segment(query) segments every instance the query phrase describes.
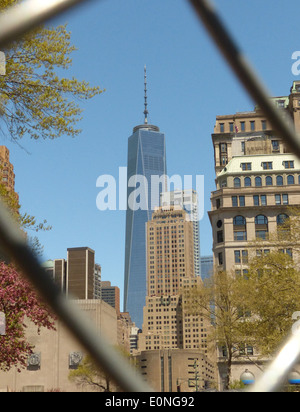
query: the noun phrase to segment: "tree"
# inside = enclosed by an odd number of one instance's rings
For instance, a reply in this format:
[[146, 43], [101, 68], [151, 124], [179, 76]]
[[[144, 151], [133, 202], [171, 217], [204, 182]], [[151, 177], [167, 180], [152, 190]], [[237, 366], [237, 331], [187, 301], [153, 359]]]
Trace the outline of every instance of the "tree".
[[111, 384], [109, 376], [101, 371], [95, 365], [93, 361], [90, 356], [86, 356], [81, 363], [77, 369], [70, 372], [69, 377], [70, 380], [78, 385], [92, 388], [94, 390], [101, 392], [111, 392], [111, 387], [110, 389]]
[[41, 326], [50, 329], [55, 329], [54, 320], [46, 306], [40, 303], [37, 295], [27, 281], [21, 276], [14, 266], [5, 264], [4, 262], [0, 262], [0, 312], [5, 313], [6, 327], [6, 334], [0, 337], [0, 369], [6, 371], [10, 370], [15, 365], [19, 371], [27, 366], [27, 358], [32, 353], [33, 347], [26, 339], [26, 328], [25, 321], [28, 319], [36, 325], [39, 333]]
[[300, 274], [299, 267], [290, 254], [289, 249], [279, 249], [271, 250], [253, 257], [249, 263], [249, 267], [247, 278], [240, 278], [238, 287], [245, 306], [248, 310], [249, 314], [249, 318], [247, 322], [241, 322], [241, 333], [252, 338], [250, 339], [258, 349], [261, 356], [268, 357], [273, 356], [281, 345], [284, 339], [290, 335], [294, 323], [293, 314], [299, 310], [300, 306]]
[[[95, 364], [93, 360], [90, 356], [86, 356], [81, 363], [78, 368], [70, 372], [69, 377], [70, 380], [78, 385], [88, 387], [100, 392], [111, 392], [118, 391], [118, 389], [108, 374], [99, 369]], [[129, 359], [130, 355], [122, 346], [117, 346], [116, 349], [125, 359]]]
[[[3, 261], [0, 255], [0, 312], [4, 314], [5, 318], [5, 335], [0, 336], [0, 370], [8, 371], [15, 365], [19, 371], [27, 365], [27, 358], [32, 353], [33, 347], [27, 340], [26, 335], [26, 324], [28, 319], [36, 325], [39, 332], [42, 327], [50, 329], [55, 329], [54, 318], [44, 304], [40, 302], [40, 298], [16, 267]], [[34, 217], [26, 213], [20, 215], [20, 207], [18, 195], [13, 190], [9, 190], [3, 183], [0, 183], [0, 193], [2, 200], [6, 205], [16, 222], [24, 232], [24, 236], [26, 236], [25, 231], [32, 230], [36, 232], [40, 230], [50, 230], [50, 226], [47, 226], [47, 222], [38, 223]], [[32, 239], [27, 235], [28, 242], [32, 244], [32, 248], [35, 253], [38, 253], [41, 247], [36, 237]], [[0, 182], [2, 182], [2, 174], [0, 169]]]
[[[293, 314], [299, 311], [300, 293], [300, 271], [299, 267], [300, 237], [300, 214], [299, 209], [291, 208], [277, 217], [277, 230], [269, 235], [268, 239], [249, 242], [247, 270], [242, 275], [241, 271], [235, 272], [218, 272], [208, 281], [196, 288], [185, 291], [187, 303], [190, 312], [211, 318], [214, 324], [213, 339], [219, 348], [223, 348], [225, 354], [226, 376], [225, 389], [230, 387], [232, 363], [234, 357], [245, 358], [259, 366], [259, 362], [275, 355], [282, 343], [291, 332], [294, 323]], [[247, 356], [247, 347], [255, 348], [256, 357]]]
[[[82, 111], [77, 102], [89, 99], [103, 92], [99, 87], [91, 87], [87, 81], [79, 81], [75, 78], [69, 79], [58, 76], [57, 71], [69, 69], [72, 63], [71, 55], [76, 49], [71, 45], [70, 36], [65, 25], [53, 28], [49, 27], [39, 27], [11, 44], [4, 52], [6, 56], [6, 76], [0, 76], [1, 119], [12, 139], [16, 141], [27, 135], [34, 139], [43, 138], [53, 139], [63, 135], [76, 136], [81, 132], [76, 126], [81, 117]], [[2, 0], [0, 6], [0, 12], [19, 1], [16, 0]]]
[[221, 348], [226, 355], [224, 363], [226, 372], [225, 389], [230, 389], [232, 363], [235, 354], [239, 353], [241, 346], [245, 344], [245, 337], [241, 333], [240, 323], [242, 300], [238, 288], [239, 284], [234, 276], [229, 275], [225, 272], [219, 272], [209, 279], [205, 280], [205, 282], [183, 290], [183, 300], [185, 303], [185, 312], [195, 316], [201, 316], [212, 322], [213, 326], [210, 330], [208, 340]]

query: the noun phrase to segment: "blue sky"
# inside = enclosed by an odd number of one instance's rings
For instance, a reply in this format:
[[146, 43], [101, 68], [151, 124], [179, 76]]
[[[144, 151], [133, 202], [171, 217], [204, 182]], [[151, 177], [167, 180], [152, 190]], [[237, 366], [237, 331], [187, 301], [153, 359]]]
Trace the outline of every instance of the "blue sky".
[[[210, 193], [214, 188], [214, 163], [211, 139], [216, 115], [254, 109], [254, 104], [240, 86], [202, 27], [188, 2], [184, 0], [98, 0], [84, 5], [54, 21], [59, 24], [67, 22], [72, 35], [72, 42], [79, 50], [74, 53], [72, 69], [65, 76], [74, 76], [106, 89], [105, 93], [83, 104], [84, 118], [80, 125], [83, 130], [82, 134], [74, 139], [66, 137], [51, 141], [32, 141], [24, 138], [21, 143], [24, 149], [10, 142], [9, 138], [2, 136], [0, 142], [11, 150], [11, 160], [15, 167], [16, 184], [23, 210], [35, 215], [39, 220], [47, 219], [53, 227], [51, 232], [40, 234], [40, 239], [45, 248], [43, 259], [66, 258], [67, 247], [88, 246], [96, 251], [96, 261], [102, 265], [102, 278], [123, 289], [125, 228], [125, 211], [100, 212], [96, 207], [96, 199], [99, 189], [95, 186], [98, 175], [109, 174], [118, 177], [119, 168], [127, 165], [127, 141], [134, 126], [143, 123], [143, 68], [147, 64], [149, 113], [150, 122], [158, 126], [166, 134], [168, 175], [205, 175], [205, 218], [200, 222], [202, 256], [211, 254], [212, 242], [211, 230], [207, 213], [210, 208]], [[287, 95], [293, 81], [298, 79], [291, 72], [293, 51], [300, 50], [299, 29], [299, 1], [270, 0], [245, 2], [240, 0], [215, 0], [215, 4], [230, 30], [274, 96]]]

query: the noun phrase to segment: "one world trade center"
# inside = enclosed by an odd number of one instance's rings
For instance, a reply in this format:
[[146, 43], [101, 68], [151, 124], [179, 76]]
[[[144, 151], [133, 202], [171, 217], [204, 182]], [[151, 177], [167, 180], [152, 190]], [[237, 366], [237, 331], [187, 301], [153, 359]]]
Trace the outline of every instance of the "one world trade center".
[[[151, 219], [154, 208], [159, 206], [160, 193], [166, 190], [162, 177], [167, 175], [166, 164], [166, 152], [165, 135], [161, 133], [158, 127], [153, 125], [148, 124], [147, 95], [147, 88], [146, 67], [145, 69], [145, 119], [144, 124], [135, 127], [128, 141], [127, 186], [126, 238], [125, 242], [125, 273], [124, 296], [124, 311], [129, 313], [133, 322], [135, 323], [137, 327], [142, 328], [143, 318], [143, 307], [145, 306], [146, 290], [146, 223]], [[153, 181], [157, 182], [160, 178], [160, 184], [154, 186]]]

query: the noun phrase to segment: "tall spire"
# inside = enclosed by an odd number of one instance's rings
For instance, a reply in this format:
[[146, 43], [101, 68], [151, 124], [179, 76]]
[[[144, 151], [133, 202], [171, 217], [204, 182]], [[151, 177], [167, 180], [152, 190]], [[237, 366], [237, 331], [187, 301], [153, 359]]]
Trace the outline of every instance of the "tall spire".
[[134, 127], [133, 131], [134, 133], [139, 130], [147, 130], [152, 131], [159, 132], [159, 128], [158, 127], [154, 125], [148, 124], [148, 116], [149, 112], [148, 112], [147, 93], [147, 75], [146, 64], [144, 67], [144, 93], [145, 91], [144, 98], [144, 104], [145, 108], [143, 114], [144, 112], [144, 124], [140, 125]]
[[145, 100], [145, 104], [144, 102], [145, 108], [144, 112], [145, 118], [144, 124], [148, 124], [148, 115], [149, 113], [147, 109], [148, 104], [147, 103], [147, 79], [146, 64], [144, 67], [144, 83], [145, 89], [144, 87], [145, 94], [144, 98]]

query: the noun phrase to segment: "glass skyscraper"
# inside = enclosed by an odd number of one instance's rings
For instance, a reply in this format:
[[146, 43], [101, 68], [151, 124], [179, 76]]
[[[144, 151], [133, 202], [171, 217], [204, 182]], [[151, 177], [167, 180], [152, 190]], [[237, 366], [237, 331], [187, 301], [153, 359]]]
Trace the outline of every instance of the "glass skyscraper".
[[[159, 127], [147, 124], [147, 117], [145, 117], [145, 124], [134, 128], [133, 133], [128, 142], [128, 167], [127, 172], [128, 176], [127, 180], [128, 184], [127, 195], [128, 203], [126, 217], [125, 271], [124, 300], [124, 311], [129, 313], [133, 322], [135, 323], [137, 327], [142, 328], [143, 316], [143, 307], [145, 306], [146, 290], [146, 223], [151, 219], [154, 208], [159, 206], [160, 199], [160, 195], [165, 189], [165, 179], [161, 178], [166, 174], [166, 154], [165, 135], [159, 131]], [[160, 185], [154, 184], [153, 179], [160, 180]]]

